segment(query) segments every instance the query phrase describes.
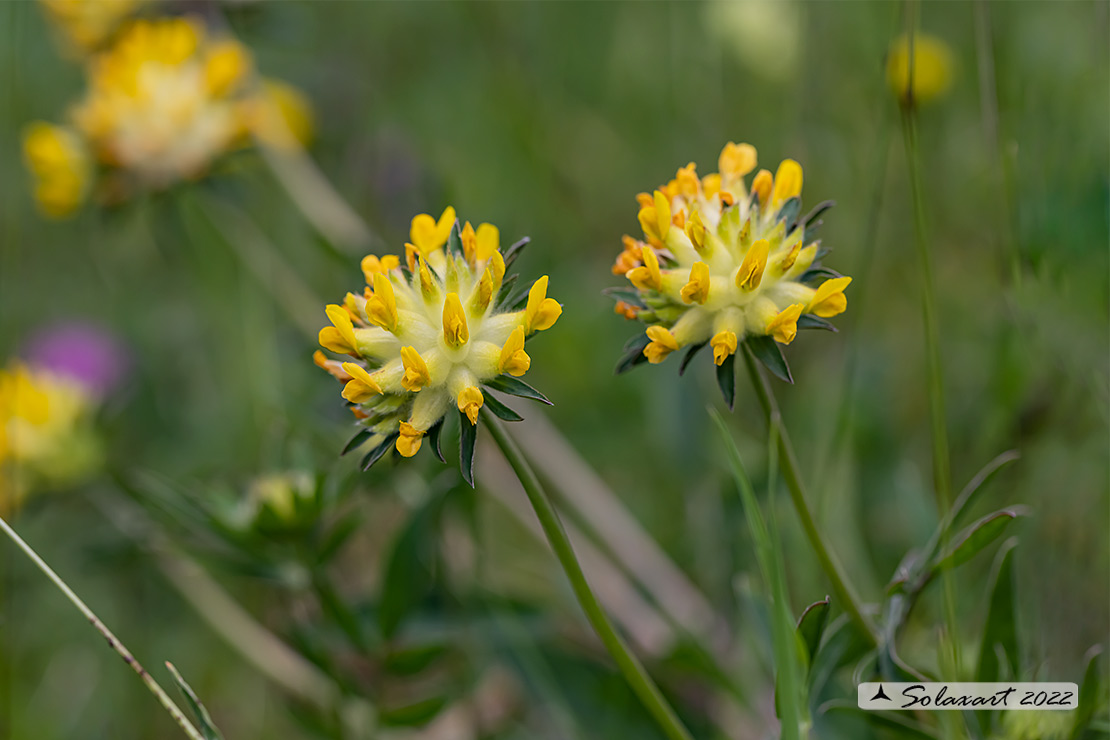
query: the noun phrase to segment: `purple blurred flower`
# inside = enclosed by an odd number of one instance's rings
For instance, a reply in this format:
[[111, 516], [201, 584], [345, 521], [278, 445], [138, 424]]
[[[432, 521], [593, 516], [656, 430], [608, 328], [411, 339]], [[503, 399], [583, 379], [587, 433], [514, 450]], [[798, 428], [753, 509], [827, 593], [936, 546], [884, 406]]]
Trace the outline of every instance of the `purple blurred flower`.
[[28, 364], [72, 379], [94, 396], [103, 397], [119, 384], [125, 376], [129, 363], [127, 351], [116, 335], [102, 327], [90, 323], [75, 321], [65, 321], [48, 326], [36, 332], [29, 341], [23, 354]]

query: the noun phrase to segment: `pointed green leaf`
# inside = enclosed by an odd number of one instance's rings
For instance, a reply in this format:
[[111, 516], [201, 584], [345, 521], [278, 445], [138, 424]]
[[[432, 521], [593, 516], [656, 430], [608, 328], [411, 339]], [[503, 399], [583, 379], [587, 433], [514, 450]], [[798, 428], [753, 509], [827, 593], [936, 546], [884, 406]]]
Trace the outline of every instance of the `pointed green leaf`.
[[485, 394], [484, 406], [500, 419], [509, 422], [513, 422], [522, 421], [524, 417], [501, 402], [491, 394]]
[[988, 515], [974, 523], [958, 534], [948, 549], [937, 558], [932, 568], [933, 573], [948, 566], [954, 568], [966, 562], [998, 538], [1013, 520], [1026, 514], [1024, 507], [1012, 507]]
[[503, 374], [483, 383], [486, 387], [512, 395], [535, 400], [547, 405], [554, 405], [544, 395], [523, 381], [510, 375]]
[[785, 233], [789, 234], [793, 229], [796, 223], [801, 207], [801, 199], [797, 196], [793, 196], [785, 201], [780, 208], [777, 217], [777, 221], [783, 221], [785, 225]]
[[[988, 590], [989, 598], [987, 615], [979, 654], [975, 681], [992, 682], [1002, 680], [1017, 680], [1019, 673], [1019, 660], [1017, 631], [1015, 623], [1016, 607], [1015, 583], [1012, 555], [1017, 543], [1016, 538], [1011, 538], [1000, 549], [996, 558]], [[1009, 673], [1003, 679], [999, 663], [999, 651], [1005, 657]]]
[[799, 330], [804, 329], [820, 329], [836, 333], [839, 330], [830, 322], [812, 314], [802, 314], [797, 321], [797, 327]]
[[499, 307], [506, 303], [510, 294], [512, 294], [514, 285], [519, 279], [519, 275], [514, 273], [505, 277], [494, 301], [493, 305]]
[[1097, 645], [1088, 650], [1086, 656], [1087, 662], [1083, 680], [1079, 688], [1078, 705], [1076, 712], [1073, 728], [1070, 736], [1071, 740], [1078, 740], [1087, 728], [1094, 713], [1104, 707], [1098, 706], [1104, 701], [1105, 691], [1103, 684], [1104, 672], [1101, 668], [1103, 648]]
[[428, 430], [428, 435], [429, 444], [433, 453], [440, 462], [447, 463], [442, 451], [441, 446], [441, 437], [445, 421], [445, 419], [441, 419]]
[[222, 736], [214, 724], [207, 710], [201, 702], [194, 691], [184, 679], [172, 663], [168, 662], [164, 663], [172, 676], [199, 725], [200, 730], [206, 740], [223, 740]]
[[735, 370], [735, 353], [727, 356], [723, 363], [716, 368], [716, 375], [717, 381], [723, 396], [730, 410], [734, 409], [736, 383]]
[[399, 436], [399, 434], [392, 434], [386, 438], [363, 457], [361, 465], [363, 471], [368, 470], [375, 464], [391, 449]]
[[616, 301], [622, 301], [638, 308], [644, 309], [648, 308], [638, 290], [634, 288], [616, 287], [612, 287], [603, 289], [602, 293]]
[[843, 275], [835, 270], [822, 266], [815, 266], [806, 271], [797, 281], [802, 283], [819, 282], [824, 282], [825, 280], [843, 277]]
[[1009, 450], [999, 455], [993, 459], [979, 471], [958, 495], [951, 509], [951, 514], [947, 519], [953, 523], [957, 522], [961, 514], [970, 507], [981, 490], [999, 473], [1007, 466], [1020, 458], [1020, 453], [1016, 450]]
[[341, 452], [341, 456], [362, 445], [372, 434], [371, 430], [367, 429], [362, 429], [348, 442]]
[[829, 209], [835, 205], [835, 201], [829, 200], [820, 203], [813, 208], [806, 216], [802, 218], [802, 223], [807, 227], [814, 222]]
[[460, 468], [464, 479], [473, 489], [474, 485], [473, 468], [477, 429], [476, 425], [471, 423], [465, 413], [460, 411], [459, 415], [460, 425]]
[[771, 336], [754, 336], [745, 340], [755, 357], [776, 376], [788, 383], [794, 383], [789, 367], [778, 343]]
[[827, 595], [823, 600], [815, 602], [807, 607], [799, 618], [796, 629], [797, 634], [805, 647], [806, 665], [810, 665], [818, 649], [828, 619], [830, 599]]
[[519, 257], [523, 250], [530, 242], [530, 237], [525, 236], [506, 249], [502, 254], [507, 270], [513, 263]]
[[702, 342], [694, 345], [691, 345], [683, 357], [679, 366], [679, 376], [683, 375], [688, 365], [695, 355], [709, 343], [706, 342]]
[[461, 240], [461, 235], [460, 231], [461, 227], [459, 220], [456, 219], [451, 228], [446, 245], [446, 250], [448, 254], [463, 256], [464, 252]]
[[522, 310], [525, 306], [527, 302], [529, 293], [536, 281], [534, 280], [521, 286], [504, 300], [503, 307], [506, 311], [515, 311]]
[[393, 727], [405, 727], [423, 725], [431, 721], [448, 703], [448, 696], [437, 696], [419, 701], [405, 706], [381, 710], [380, 718], [383, 725]]

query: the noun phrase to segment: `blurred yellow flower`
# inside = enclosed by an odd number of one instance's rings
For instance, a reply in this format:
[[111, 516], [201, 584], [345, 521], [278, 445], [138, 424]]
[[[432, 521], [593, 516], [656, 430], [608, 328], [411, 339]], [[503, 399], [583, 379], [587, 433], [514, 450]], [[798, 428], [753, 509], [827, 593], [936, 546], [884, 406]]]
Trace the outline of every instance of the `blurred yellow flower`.
[[203, 175], [217, 158], [246, 143], [250, 132], [266, 145], [288, 148], [297, 146], [311, 136], [311, 111], [302, 94], [282, 82], [257, 80], [250, 51], [231, 37], [211, 34], [197, 17], [167, 17], [153, 20], [137, 19], [122, 27], [110, 45], [86, 61], [87, 91], [69, 112], [67, 128], [35, 123], [28, 131], [25, 141], [26, 160], [36, 180], [36, 198], [45, 214], [59, 217], [74, 210], [86, 192], [93, 160], [111, 177], [111, 195], [118, 199], [138, 188], [159, 189]]
[[887, 54], [886, 73], [888, 86], [904, 105], [926, 104], [946, 93], [951, 83], [953, 62], [951, 52], [947, 44], [940, 39], [922, 34], [914, 34], [913, 41], [912, 90], [911, 85], [910, 44], [908, 35], [903, 35], [895, 40]]
[[77, 55], [84, 55], [96, 49], [106, 42], [119, 25], [142, 5], [146, 0], [39, 0], [53, 26], [57, 29], [63, 39]]
[[74, 212], [84, 199], [91, 175], [91, 166], [88, 153], [81, 137], [71, 129], [43, 122], [35, 122], [28, 126], [24, 133], [23, 146], [25, 163], [34, 180], [34, 196], [40, 208], [45, 215], [55, 218], [62, 218]]
[[53, 485], [71, 482], [91, 472], [99, 461], [98, 444], [86, 422], [92, 403], [80, 384], [67, 378], [17, 363], [0, 370], [0, 516], [10, 516], [37, 485]]
[[757, 153], [753, 146], [729, 142], [719, 156], [719, 172], [699, 177], [693, 162], [678, 170], [675, 178], [652, 194], [642, 193], [637, 197], [644, 240], [624, 237], [624, 249], [614, 265], [613, 273], [626, 275], [632, 287], [607, 291], [617, 300], [620, 314], [648, 323], [646, 335], [630, 343], [621, 371], [641, 362], [660, 363], [680, 348], [712, 346], [716, 366], [726, 364], [746, 338], [769, 336], [781, 345], [793, 342], [799, 325], [829, 327], [824, 320], [846, 310], [844, 290], [851, 280], [819, 266], [820, 242], [808, 241], [818, 217], [830, 204], [819, 205], [810, 216], [800, 217], [803, 170], [795, 160], [784, 159], [774, 175], [763, 169], [753, 177], [750, 191], [744, 180], [756, 167]]
[[432, 433], [453, 407], [468, 426], [475, 426], [483, 407], [506, 419], [516, 414], [487, 394], [489, 387], [542, 400], [541, 396], [518, 379], [532, 364], [523, 344], [528, 336], [551, 327], [563, 311], [559, 303], [547, 296], [547, 275], [514, 296], [509, 290], [516, 278], [505, 274], [526, 240], [502, 251], [499, 230], [491, 224], [457, 226], [454, 209], [449, 207], [438, 219], [424, 213], [413, 218], [403, 267], [398, 255], [367, 256], [361, 265], [368, 284], [360, 295], [348, 293], [342, 305], [328, 305], [326, 311], [331, 324], [320, 331], [319, 342], [325, 349], [352, 357], [353, 361], [336, 362], [318, 351], [315, 362], [345, 384], [342, 394], [351, 407], [363, 431], [360, 441], [370, 443], [369, 465], [393, 445], [406, 458], [416, 454], [426, 434]]

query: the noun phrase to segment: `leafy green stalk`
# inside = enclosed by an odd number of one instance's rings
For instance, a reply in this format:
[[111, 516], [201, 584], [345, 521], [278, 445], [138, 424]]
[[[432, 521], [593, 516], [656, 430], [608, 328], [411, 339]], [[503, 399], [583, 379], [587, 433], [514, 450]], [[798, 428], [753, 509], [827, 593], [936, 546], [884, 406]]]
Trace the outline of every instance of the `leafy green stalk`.
[[614, 628], [587, 581], [564, 528], [550, 500], [528, 462], [504, 427], [502, 422], [488, 414], [482, 413], [482, 419], [521, 483], [537, 515], [539, 521], [562, 567], [587, 618], [633, 690], [670, 740], [692, 740], [692, 737], [640, 662]]

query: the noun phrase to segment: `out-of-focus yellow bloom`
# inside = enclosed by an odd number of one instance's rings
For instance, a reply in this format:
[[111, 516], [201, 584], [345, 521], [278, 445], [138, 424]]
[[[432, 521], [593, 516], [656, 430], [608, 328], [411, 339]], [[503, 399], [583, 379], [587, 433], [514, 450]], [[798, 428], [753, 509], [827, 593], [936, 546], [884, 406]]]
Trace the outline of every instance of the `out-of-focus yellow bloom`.
[[263, 475], [254, 479], [248, 487], [247, 506], [253, 520], [261, 511], [268, 510], [279, 521], [285, 523], [293, 521], [296, 517], [299, 502], [312, 496], [315, 488], [312, 475], [303, 471], [287, 471]]
[[483, 385], [513, 383], [530, 368], [531, 360], [524, 347], [527, 336], [553, 326], [563, 308], [547, 295], [548, 279], [545, 275], [517, 298], [504, 294], [506, 264], [496, 227], [489, 224], [457, 226], [454, 209], [449, 207], [438, 219], [423, 213], [412, 220], [406, 270], [397, 256], [366, 257], [361, 264], [368, 284], [361, 295], [348, 294], [343, 306], [330, 304], [326, 311], [331, 324], [320, 332], [320, 343], [329, 350], [354, 357], [338, 366], [321, 355], [315, 362], [340, 379], [347, 379], [343, 395], [368, 433], [367, 442], [375, 449], [391, 444], [406, 458], [419, 452], [423, 438], [453, 407], [473, 426], [488, 400]]
[[45, 10], [49, 19], [76, 55], [84, 55], [93, 51], [105, 43], [120, 24], [141, 6], [146, 0], [39, 0]]
[[916, 33], [913, 38], [912, 91], [911, 85], [910, 45], [908, 36], [904, 35], [895, 40], [887, 55], [886, 73], [889, 87], [904, 105], [926, 104], [939, 97], [947, 91], [951, 83], [953, 63], [950, 49], [941, 39]]
[[73, 210], [87, 191], [93, 162], [101, 166], [113, 186], [101, 191], [117, 200], [137, 189], [159, 189], [203, 175], [217, 159], [244, 144], [252, 132], [261, 143], [280, 148], [297, 147], [311, 136], [311, 111], [304, 97], [292, 87], [276, 81], [257, 79], [250, 51], [231, 37], [210, 33], [197, 17], [167, 17], [153, 20], [137, 19], [121, 27], [111, 44], [86, 61], [87, 88], [83, 98], [70, 109], [67, 128], [36, 124], [29, 129], [25, 144], [28, 165], [36, 177], [36, 197], [46, 215], [61, 216]]
[[782, 345], [793, 341], [803, 314], [812, 325], [846, 310], [844, 290], [851, 280], [819, 267], [819, 243], [806, 243], [807, 223], [816, 218], [800, 218], [803, 170], [795, 160], [783, 160], [774, 175], [763, 169], [753, 177], [751, 191], [744, 180], [757, 166], [757, 152], [751, 145], [728, 143], [719, 157], [719, 172], [698, 179], [693, 162], [678, 171], [676, 178], [653, 193], [639, 195], [639, 219], [645, 240], [626, 238], [613, 272], [626, 275], [634, 290], [621, 289], [612, 291], [618, 302], [618, 312], [649, 324], [641, 344], [643, 358], [655, 365], [680, 348], [710, 343], [716, 365], [723, 365], [746, 337], [769, 336]]
[[23, 144], [25, 164], [34, 178], [34, 195], [37, 203], [44, 214], [53, 218], [63, 218], [74, 212], [82, 202], [87, 191], [90, 177], [90, 160], [82, 139], [71, 129], [43, 122], [35, 122], [28, 126], [24, 134]]
[[100, 460], [98, 444], [86, 422], [92, 403], [80, 385], [73, 381], [45, 371], [35, 370], [21, 364], [15, 364], [0, 370], [0, 515], [9, 517], [36, 486], [64, 484], [88, 474]]
[[289, 84], [274, 79], [264, 79], [261, 84], [261, 90], [247, 104], [248, 127], [264, 144], [279, 149], [294, 149], [308, 143], [312, 138], [314, 127], [311, 107], [301, 91]]

